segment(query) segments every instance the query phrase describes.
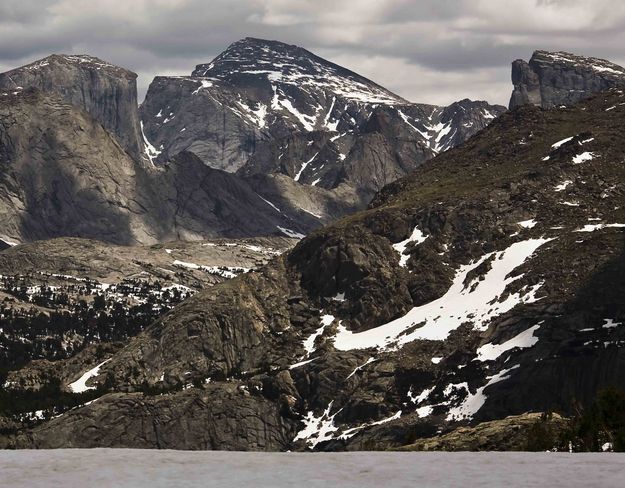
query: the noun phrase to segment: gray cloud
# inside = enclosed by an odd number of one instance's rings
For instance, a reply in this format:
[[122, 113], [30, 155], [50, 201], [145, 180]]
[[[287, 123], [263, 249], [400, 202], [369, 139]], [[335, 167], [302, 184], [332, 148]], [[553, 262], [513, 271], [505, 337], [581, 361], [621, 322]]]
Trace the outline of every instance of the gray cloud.
[[188, 74], [196, 64], [209, 61], [231, 43], [245, 36], [268, 38], [300, 45], [366, 76], [411, 100], [432, 103], [447, 103], [466, 96], [505, 104], [510, 91], [509, 66], [513, 58], [528, 58], [535, 49], [565, 50], [607, 58], [620, 63], [625, 61], [625, 5], [615, 0], [506, 0], [293, 0], [101, 0], [94, 2], [75, 0], [4, 0], [0, 4], [0, 70], [9, 69], [54, 52], [89, 53], [136, 71], [139, 75], [139, 87], [142, 95], [155, 74]]

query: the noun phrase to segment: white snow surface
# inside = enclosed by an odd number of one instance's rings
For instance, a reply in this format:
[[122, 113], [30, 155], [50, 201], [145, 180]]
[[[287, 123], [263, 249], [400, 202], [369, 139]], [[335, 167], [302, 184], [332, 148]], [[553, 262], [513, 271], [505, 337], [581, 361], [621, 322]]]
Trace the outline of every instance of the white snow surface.
[[529, 219], [531, 220], [528, 220], [517, 222], [517, 224], [524, 228], [529, 229], [533, 228], [537, 223], [538, 222], [534, 219]]
[[249, 268], [240, 267], [220, 266], [213, 266], [199, 265], [195, 263], [187, 262], [179, 260], [174, 260], [173, 265], [176, 266], [191, 269], [204, 271], [212, 274], [216, 274], [228, 279], [235, 278], [238, 274], [250, 272]]
[[10, 239], [6, 237], [0, 236], [0, 241], [4, 242], [6, 244], [11, 247], [17, 246], [19, 243]]
[[72, 383], [68, 385], [73, 393], [81, 393], [97, 388], [94, 386], [87, 386], [86, 383], [92, 378], [97, 376], [102, 366], [107, 363], [111, 359], [107, 359], [90, 370], [84, 373], [79, 379]]
[[313, 411], [309, 411], [303, 419], [304, 428], [295, 436], [294, 441], [301, 440], [306, 440], [307, 445], [311, 448], [314, 448], [318, 443], [334, 438], [333, 433], [337, 431], [338, 427], [334, 426], [333, 419], [341, 410], [341, 408], [332, 415], [330, 413], [333, 403], [331, 401], [326, 409], [318, 418]]
[[573, 183], [572, 180], [564, 180], [562, 183], [554, 187], [554, 190], [557, 192], [564, 191], [567, 187]]
[[609, 318], [605, 318], [607, 319], [604, 319], [604, 323], [602, 326], [602, 328], [607, 329], [614, 328], [619, 326], [623, 324], [619, 322], [617, 322], [613, 319]]
[[342, 452], [320, 453], [283, 453], [117, 449], [61, 449], [57, 450], [0, 450], [0, 469], [3, 485], [14, 488], [109, 487], [156, 488], [211, 486], [224, 488], [243, 487], [291, 488], [298, 486], [309, 488], [339, 487], [344, 488], [402, 488], [422, 486], [445, 488], [464, 486], [476, 486], [480, 488], [518, 488], [532, 486], [548, 486], [621, 488], [625, 459], [620, 453], [482, 452]]
[[327, 314], [321, 317], [321, 326], [310, 336], [304, 341], [303, 346], [306, 351], [307, 356], [313, 353], [315, 349], [315, 342], [317, 338], [323, 333], [324, 329], [334, 321], [335, 317], [331, 315]]
[[346, 379], [348, 379], [364, 368], [369, 364], [377, 360], [377, 359], [373, 357], [369, 357], [366, 362], [361, 365], [357, 366], [347, 377]]
[[530, 348], [538, 342], [538, 338], [534, 334], [539, 329], [541, 324], [537, 324], [522, 332], [505, 342], [500, 344], [495, 344], [489, 343], [484, 345], [477, 349], [478, 356], [477, 360], [484, 361], [494, 360], [500, 357], [503, 353], [516, 348]]
[[594, 159], [595, 155], [591, 152], [587, 151], [573, 157], [572, 163], [577, 165], [591, 160]]
[[267, 204], [270, 206], [279, 213], [282, 213], [282, 211], [275, 205], [271, 202], [264, 198], [258, 194], [256, 195]]
[[554, 149], [556, 149], [573, 139], [576, 136], [571, 136], [567, 138], [566, 138], [556, 142], [557, 143], [552, 144], [551, 148]]
[[294, 176], [294, 181], [299, 181], [300, 178], [303, 172], [310, 163], [318, 156], [319, 152], [317, 152], [314, 156], [307, 161], [303, 163], [298, 173]]
[[574, 230], [577, 232], [592, 232], [597, 230], [601, 230], [605, 228], [625, 228], [625, 224], [616, 223], [612, 224], [605, 224], [602, 223], [598, 224], [587, 224], [582, 228]]
[[400, 256], [399, 265], [402, 267], [406, 267], [407, 262], [410, 257], [410, 254], [404, 254], [405, 250], [409, 243], [414, 243], [418, 245], [424, 242], [427, 238], [419, 228], [415, 227], [411, 235], [406, 239], [400, 242], [393, 244], [392, 247], [398, 252]]
[[277, 226], [278, 229], [284, 234], [288, 237], [294, 238], [297, 239], [302, 239], [306, 236], [305, 235], [287, 228], [281, 227], [282, 226]]
[[[346, 350], [371, 348], [386, 349], [393, 349], [415, 340], [445, 340], [450, 332], [456, 329], [464, 322], [473, 322], [475, 329], [484, 330], [492, 318], [496, 317], [510, 310], [520, 303], [531, 303], [537, 300], [535, 295], [542, 283], [520, 289], [507, 295], [505, 299], [500, 299], [506, 287], [522, 276], [508, 277], [510, 273], [527, 261], [539, 248], [552, 239], [539, 238], [514, 243], [503, 251], [487, 254], [477, 261], [459, 268], [451, 286], [445, 295], [438, 299], [410, 310], [407, 314], [386, 324], [361, 332], [354, 333], [348, 330], [342, 323], [338, 326], [334, 344], [337, 350]], [[482, 280], [476, 279], [465, 287], [464, 282], [469, 272], [490, 258], [492, 258], [491, 268], [484, 276]], [[422, 326], [408, 332], [406, 331], [420, 325]]]
[[145, 135], [143, 121], [140, 121], [141, 132], [144, 144], [144, 152], [146, 156], [149, 160], [152, 165], [154, 165], [154, 160], [160, 155], [162, 151], [157, 150], [149, 141]]
[[[484, 404], [487, 398], [483, 390], [496, 383], [506, 380], [511, 376], [509, 373], [520, 366], [516, 365], [508, 369], [505, 369], [494, 375], [486, 378], [489, 380], [483, 387], [478, 387], [474, 394], [469, 391], [465, 399], [458, 405], [450, 408], [446, 417], [447, 421], [470, 419], [477, 413]], [[449, 385], [456, 387], [461, 387], [468, 390], [466, 383], [456, 385]]]
[[199, 93], [200, 91], [201, 90], [205, 88], [209, 88], [213, 86], [213, 84], [211, 81], [204, 79], [200, 79], [202, 80], [198, 80], [201, 84], [196, 90], [192, 92], [192, 95], [195, 95]]

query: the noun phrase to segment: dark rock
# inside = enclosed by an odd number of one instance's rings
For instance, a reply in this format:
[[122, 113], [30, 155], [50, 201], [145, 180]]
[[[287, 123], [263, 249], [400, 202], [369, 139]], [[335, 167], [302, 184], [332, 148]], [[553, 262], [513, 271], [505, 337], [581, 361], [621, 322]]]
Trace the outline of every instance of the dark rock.
[[95, 445], [114, 448], [140, 447], [145, 448], [207, 450], [283, 450], [288, 447], [296, 425], [294, 421], [282, 417], [275, 404], [258, 396], [244, 395], [237, 384], [223, 384], [218, 386], [209, 385], [200, 390], [194, 388], [179, 393], [152, 397], [135, 394], [129, 395], [111, 394], [101, 398], [82, 409], [70, 412], [41, 426], [24, 436], [19, 436], [8, 445], [17, 449], [28, 446], [46, 449], [65, 447], [83, 448]]

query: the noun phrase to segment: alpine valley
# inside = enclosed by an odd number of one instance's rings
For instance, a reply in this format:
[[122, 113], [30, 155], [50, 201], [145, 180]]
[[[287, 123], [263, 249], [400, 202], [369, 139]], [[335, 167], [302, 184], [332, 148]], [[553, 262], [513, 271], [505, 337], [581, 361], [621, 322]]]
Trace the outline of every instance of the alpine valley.
[[246, 37], [185, 76], [157, 76], [138, 107], [135, 73], [87, 55], [54, 55], [0, 75], [0, 310], [0, 448], [110, 447], [287, 451], [292, 450], [434, 449], [485, 450], [621, 448], [625, 441], [604, 427], [593, 439], [575, 435], [578, 419], [606, 389], [625, 387], [625, 140], [625, 69], [608, 61], [560, 52], [536, 51], [529, 62], [513, 61], [510, 108], [464, 99], [445, 107], [408, 101], [371, 81], [294, 45]]

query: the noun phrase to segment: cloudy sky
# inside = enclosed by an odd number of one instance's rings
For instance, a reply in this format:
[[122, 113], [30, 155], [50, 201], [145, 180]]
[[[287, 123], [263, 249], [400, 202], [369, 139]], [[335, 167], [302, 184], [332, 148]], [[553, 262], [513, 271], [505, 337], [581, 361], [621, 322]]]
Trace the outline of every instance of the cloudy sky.
[[196, 64], [209, 61], [234, 41], [247, 36], [275, 39], [299, 45], [368, 77], [412, 101], [444, 104], [466, 97], [507, 105], [511, 87], [509, 79], [510, 63], [515, 58], [528, 59], [534, 49], [561, 50], [601, 57], [625, 65], [625, 2], [616, 0], [250, 0], [0, 0], [0, 72], [54, 53], [85, 53], [94, 55], [137, 72], [141, 100], [151, 79], [157, 74], [189, 74]]

